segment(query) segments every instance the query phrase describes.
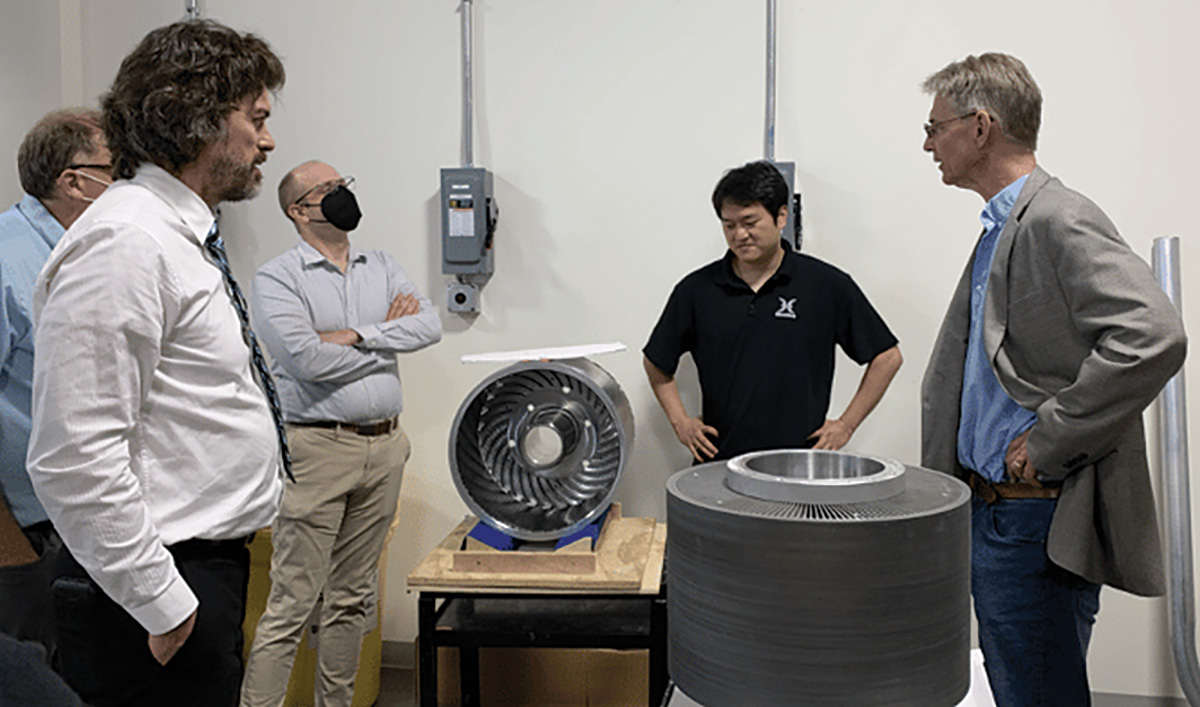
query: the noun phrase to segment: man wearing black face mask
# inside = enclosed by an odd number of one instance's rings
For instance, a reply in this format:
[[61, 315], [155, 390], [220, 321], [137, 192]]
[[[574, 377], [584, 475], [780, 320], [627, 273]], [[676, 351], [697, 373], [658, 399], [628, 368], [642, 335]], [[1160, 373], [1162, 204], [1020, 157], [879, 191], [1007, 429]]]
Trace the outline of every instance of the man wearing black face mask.
[[284, 414], [296, 483], [286, 485], [280, 513], [273, 526], [272, 588], [253, 643], [242, 688], [242, 706], [277, 705], [283, 701], [302, 629], [320, 595], [324, 597], [319, 620], [317, 704], [350, 706], [365, 618], [374, 596], [377, 562], [396, 509], [403, 467], [410, 454], [409, 440], [397, 422], [403, 404], [396, 353], [418, 350], [441, 340], [441, 322], [435, 310], [390, 256], [381, 251], [362, 251], [351, 246], [348, 235], [362, 216], [348, 180], [327, 164], [313, 161], [294, 168], [279, 186], [280, 204], [301, 238], [296, 246], [262, 266], [255, 278], [251, 301], [257, 330], [271, 356]]

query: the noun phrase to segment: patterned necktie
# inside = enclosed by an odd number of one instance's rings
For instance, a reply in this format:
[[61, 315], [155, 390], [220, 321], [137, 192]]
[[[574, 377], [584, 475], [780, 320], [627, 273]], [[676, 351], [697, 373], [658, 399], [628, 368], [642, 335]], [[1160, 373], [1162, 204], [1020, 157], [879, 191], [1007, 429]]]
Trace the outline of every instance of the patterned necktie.
[[240, 319], [242, 332], [251, 352], [251, 360], [267, 399], [276, 429], [284, 471], [289, 480], [295, 481], [291, 471], [291, 460], [281, 413], [281, 406], [273, 379], [269, 372], [255, 335], [250, 326], [247, 305], [239, 286], [233, 276], [222, 240], [218, 232], [218, 225], [215, 220], [204, 245], [209, 254], [213, 257], [223, 276], [236, 311]]

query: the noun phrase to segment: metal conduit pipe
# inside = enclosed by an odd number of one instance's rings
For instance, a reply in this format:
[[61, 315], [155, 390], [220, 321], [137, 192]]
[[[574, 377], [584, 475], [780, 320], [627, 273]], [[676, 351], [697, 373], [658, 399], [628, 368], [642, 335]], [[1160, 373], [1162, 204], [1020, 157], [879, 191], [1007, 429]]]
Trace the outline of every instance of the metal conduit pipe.
[[765, 133], [764, 160], [774, 161], [776, 98], [776, 28], [777, 0], [767, 0], [767, 29], [766, 102]]
[[[1168, 540], [1168, 601], [1173, 654], [1178, 679], [1189, 704], [1195, 707], [1200, 706], [1200, 667], [1197, 660], [1195, 633], [1195, 613], [1187, 433], [1184, 371], [1180, 370], [1167, 384], [1160, 395], [1158, 410], [1158, 437], [1167, 516]], [[1159, 284], [1182, 314], [1181, 287], [1179, 277], [1179, 237], [1167, 236], [1155, 239], [1152, 252], [1153, 268]]]
[[463, 100], [463, 167], [473, 167], [473, 88], [472, 65], [473, 31], [473, 0], [462, 0], [461, 7], [462, 80]]

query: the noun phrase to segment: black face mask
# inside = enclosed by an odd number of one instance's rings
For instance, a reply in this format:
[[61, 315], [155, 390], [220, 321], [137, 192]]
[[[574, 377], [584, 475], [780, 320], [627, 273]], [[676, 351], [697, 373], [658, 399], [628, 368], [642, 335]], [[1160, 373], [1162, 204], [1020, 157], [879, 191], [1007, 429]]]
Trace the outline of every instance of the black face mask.
[[324, 196], [320, 203], [320, 209], [328, 223], [341, 230], [349, 232], [355, 229], [359, 223], [362, 214], [355, 196], [345, 185], [340, 185]]

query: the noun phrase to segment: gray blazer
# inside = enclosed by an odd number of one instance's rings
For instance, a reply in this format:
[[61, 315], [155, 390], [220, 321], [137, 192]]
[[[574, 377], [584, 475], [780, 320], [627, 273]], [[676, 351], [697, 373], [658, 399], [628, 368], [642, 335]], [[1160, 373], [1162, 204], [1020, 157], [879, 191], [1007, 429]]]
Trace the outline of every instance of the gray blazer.
[[[1037, 167], [1029, 176], [998, 239], [984, 307], [984, 346], [1001, 385], [1018, 404], [1038, 414], [1027, 443], [1030, 460], [1042, 475], [1064, 481], [1047, 542], [1049, 558], [1056, 564], [1087, 579], [1148, 597], [1164, 593], [1162, 558], [1146, 454], [1142, 413], [1185, 360], [1186, 339], [1179, 314], [1157, 285], [1147, 265], [1122, 241], [1114, 225], [1094, 203]], [[957, 435], [964, 364], [969, 330], [972, 256], [955, 291], [930, 358], [922, 386], [922, 465], [962, 477], [967, 474], [957, 459]]]

